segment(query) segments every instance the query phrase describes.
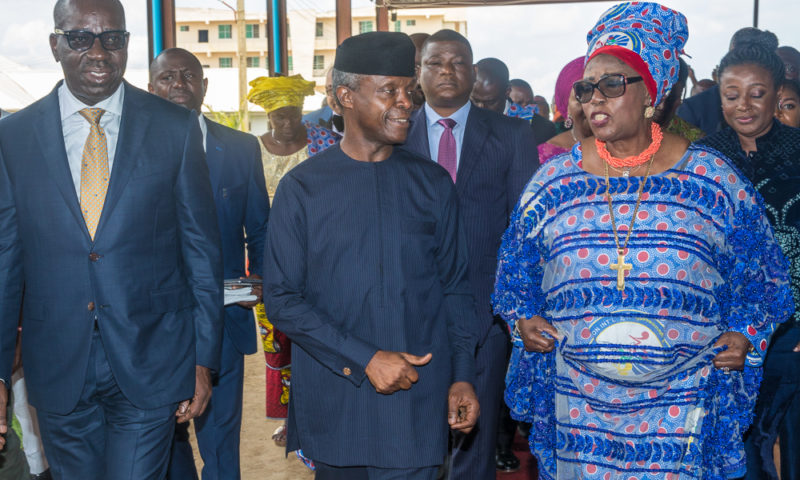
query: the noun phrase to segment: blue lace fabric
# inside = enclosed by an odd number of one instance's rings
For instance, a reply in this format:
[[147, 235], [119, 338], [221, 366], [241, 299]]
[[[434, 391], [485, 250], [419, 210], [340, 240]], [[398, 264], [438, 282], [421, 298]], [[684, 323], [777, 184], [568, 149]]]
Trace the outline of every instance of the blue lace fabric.
[[[694, 145], [671, 170], [650, 177], [643, 187], [641, 205], [624, 260], [633, 268], [626, 274], [624, 291], [617, 290], [617, 272], [610, 268], [617, 260], [606, 195], [606, 180], [582, 171], [580, 144], [570, 152], [556, 157], [541, 167], [522, 194], [501, 245], [493, 303], [495, 312], [505, 319], [513, 331], [517, 319], [541, 315], [558, 329], [560, 338], [554, 351], [547, 354], [526, 352], [520, 338], [514, 333], [512, 355], [506, 381], [505, 399], [515, 419], [532, 423], [530, 446], [538, 461], [542, 479], [634, 479], [729, 479], [743, 475], [745, 467], [742, 435], [750, 423], [761, 376], [761, 362], [774, 326], [788, 319], [794, 308], [788, 280], [787, 263], [765, 217], [760, 197], [724, 156]], [[714, 368], [711, 359], [722, 350], [714, 344], [724, 331], [742, 332], [754, 346], [743, 371], [726, 374]], [[630, 223], [642, 177], [610, 178], [610, 191], [621, 242]]]

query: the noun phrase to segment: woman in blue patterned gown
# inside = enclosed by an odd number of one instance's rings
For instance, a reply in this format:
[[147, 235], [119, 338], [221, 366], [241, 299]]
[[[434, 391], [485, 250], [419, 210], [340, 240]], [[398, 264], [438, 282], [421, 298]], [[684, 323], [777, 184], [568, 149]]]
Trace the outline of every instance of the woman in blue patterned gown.
[[750, 422], [760, 380], [760, 366], [772, 331], [793, 312], [786, 260], [774, 239], [758, 195], [727, 158], [662, 131], [652, 123], [653, 111], [678, 77], [678, 60], [688, 34], [682, 14], [653, 3], [620, 4], [606, 12], [589, 34], [589, 50], [583, 78], [573, 87], [595, 134], [540, 168], [522, 195], [500, 250], [494, 308], [512, 327], [514, 347], [507, 378], [506, 400], [515, 418], [532, 423], [530, 443], [543, 479], [725, 479], [743, 476], [745, 467], [742, 437]]
[[[790, 276], [795, 304], [800, 303], [800, 129], [783, 125], [774, 118], [779, 88], [785, 77], [783, 60], [775, 53], [778, 44], [776, 39], [769, 45], [739, 44], [721, 60], [719, 71], [722, 112], [728, 127], [698, 142], [727, 156], [754, 185], [763, 198], [768, 218], [775, 231], [776, 238], [791, 263]], [[745, 480], [777, 479], [778, 475], [773, 457], [773, 448], [776, 438], [780, 436], [780, 457], [781, 479], [800, 478], [800, 404], [800, 331], [796, 311], [793, 320], [782, 324], [773, 335], [764, 363], [764, 373], [752, 427], [746, 437], [748, 472]]]

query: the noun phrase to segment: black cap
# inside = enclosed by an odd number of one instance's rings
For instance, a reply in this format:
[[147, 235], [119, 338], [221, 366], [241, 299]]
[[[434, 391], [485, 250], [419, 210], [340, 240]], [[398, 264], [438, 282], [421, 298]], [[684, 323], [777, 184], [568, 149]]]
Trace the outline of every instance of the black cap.
[[345, 39], [337, 49], [334, 65], [335, 70], [350, 73], [368, 75], [411, 77], [415, 76], [415, 47], [409, 36], [400, 32], [369, 32]]

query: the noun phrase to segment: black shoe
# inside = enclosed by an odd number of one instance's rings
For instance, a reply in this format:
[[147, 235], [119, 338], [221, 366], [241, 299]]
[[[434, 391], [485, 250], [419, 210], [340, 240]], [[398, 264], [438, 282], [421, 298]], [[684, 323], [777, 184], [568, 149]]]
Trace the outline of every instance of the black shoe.
[[31, 480], [53, 480], [52, 475], [51, 477], [50, 469], [48, 469], [43, 472], [39, 474], [31, 474], [30, 477]]
[[518, 471], [520, 468], [520, 461], [509, 448], [498, 448], [495, 455], [496, 469], [501, 472], [508, 473], [512, 473]]

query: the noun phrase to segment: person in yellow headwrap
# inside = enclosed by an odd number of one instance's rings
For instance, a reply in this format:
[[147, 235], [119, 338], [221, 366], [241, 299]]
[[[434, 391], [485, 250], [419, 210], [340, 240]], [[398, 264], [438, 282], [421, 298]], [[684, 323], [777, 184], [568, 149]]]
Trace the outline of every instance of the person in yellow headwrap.
[[[325, 128], [302, 121], [302, 109], [305, 97], [313, 94], [315, 82], [304, 80], [300, 74], [288, 77], [260, 77], [250, 82], [251, 89], [248, 95], [249, 101], [264, 108], [268, 116], [270, 130], [260, 137], [260, 142], [265, 179], [270, 200], [274, 195], [279, 181], [286, 173], [304, 160], [336, 143], [338, 137]], [[287, 414], [291, 372], [291, 341], [273, 326], [266, 316], [263, 303], [254, 309], [260, 328], [266, 361], [266, 417], [276, 419], [285, 419]], [[273, 439], [280, 447], [286, 444], [286, 424], [274, 431]]]
[[248, 95], [248, 101], [264, 108], [268, 116], [270, 130], [260, 137], [265, 177], [270, 198], [273, 197], [278, 184], [283, 175], [305, 159], [336, 143], [337, 137], [325, 128], [302, 121], [302, 109], [305, 97], [314, 94], [315, 82], [304, 80], [300, 74], [287, 77], [260, 77], [250, 82], [251, 89]]

